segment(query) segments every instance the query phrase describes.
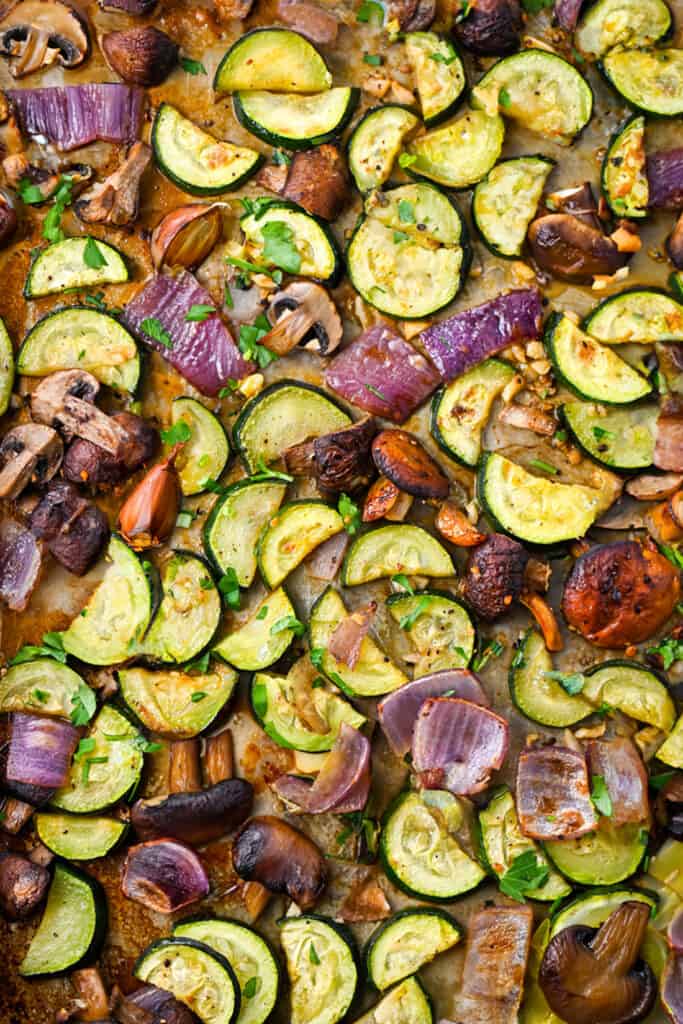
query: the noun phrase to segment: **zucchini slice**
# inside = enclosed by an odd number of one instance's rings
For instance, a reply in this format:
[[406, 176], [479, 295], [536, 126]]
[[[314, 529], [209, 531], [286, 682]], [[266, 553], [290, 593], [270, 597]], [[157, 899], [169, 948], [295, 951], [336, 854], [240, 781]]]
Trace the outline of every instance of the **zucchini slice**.
[[[251, 701], [254, 712], [266, 734], [281, 747], [311, 753], [325, 752], [332, 748], [343, 722], [359, 730], [366, 722], [366, 718], [344, 699], [320, 686], [311, 687], [302, 698], [299, 687], [294, 685], [293, 672], [286, 677], [258, 672], [253, 676], [251, 686]], [[306, 714], [306, 704], [310, 701], [323, 731], [316, 731], [312, 726], [310, 713]]]
[[152, 592], [150, 582], [138, 557], [117, 534], [111, 536], [107, 553], [107, 566], [102, 580], [82, 610], [62, 635], [64, 649], [79, 660], [94, 665], [113, 665], [132, 656], [148, 625], [152, 614]]
[[400, 911], [382, 924], [373, 932], [365, 948], [364, 957], [368, 979], [380, 992], [415, 973], [441, 953], [453, 948], [462, 939], [462, 932], [456, 921], [443, 909], [425, 907]]
[[14, 380], [14, 352], [12, 343], [4, 323], [0, 318], [0, 416], [4, 415], [9, 406]]
[[137, 653], [164, 663], [179, 663], [192, 660], [209, 644], [217, 631], [221, 616], [221, 599], [211, 574], [204, 560], [190, 552], [174, 551], [161, 571], [162, 600], [143, 641], [138, 645]]
[[42, 812], [37, 812], [33, 820], [38, 837], [43, 844], [57, 856], [70, 860], [92, 860], [106, 856], [119, 842], [128, 829], [126, 822], [113, 818], [101, 816], [88, 816]]
[[649, 395], [653, 391], [651, 383], [610, 348], [601, 344], [585, 333], [566, 315], [553, 313], [546, 324], [544, 342], [557, 373], [567, 387], [581, 398], [606, 404], [621, 405], [632, 403]]
[[353, 286], [365, 300], [381, 312], [404, 319], [418, 319], [430, 316], [449, 304], [460, 291], [469, 267], [469, 249], [464, 222], [454, 203], [435, 186], [420, 183], [393, 188], [385, 193], [381, 205], [371, 197], [366, 201], [364, 213], [351, 239], [347, 252], [348, 271]]
[[348, 144], [348, 156], [349, 168], [357, 188], [362, 194], [381, 187], [390, 177], [396, 160], [405, 140], [420, 124], [419, 118], [407, 108], [399, 105], [389, 104], [368, 110], [355, 127]]
[[405, 632], [421, 656], [415, 667], [415, 678], [440, 670], [467, 667], [473, 655], [476, 642], [476, 631], [469, 613], [450, 593], [436, 590], [423, 590], [413, 593], [396, 593], [387, 598], [386, 604], [393, 618]]
[[643, 405], [628, 409], [612, 408], [602, 415], [591, 403], [576, 401], [567, 403], [562, 408], [563, 418], [574, 439], [582, 449], [596, 461], [616, 471], [638, 471], [649, 467], [653, 462], [658, 412], [657, 405]]
[[670, 733], [665, 741], [657, 751], [656, 757], [665, 764], [677, 768], [683, 768], [683, 715], [681, 715], [675, 723]]
[[[103, 241], [89, 236], [68, 238], [40, 250], [30, 267], [24, 287], [24, 296], [29, 299], [62, 293], [71, 289], [81, 289], [125, 282], [130, 278], [127, 267], [120, 250]], [[86, 253], [92, 251], [94, 246], [94, 258], [86, 263]]]
[[326, 650], [332, 635], [348, 613], [342, 599], [337, 591], [330, 585], [312, 607], [310, 618], [310, 636], [311, 648], [322, 650], [321, 668], [327, 677], [345, 693], [353, 697], [371, 697], [393, 692], [409, 680], [391, 661], [369, 634], [363, 638], [358, 659], [353, 668], [338, 660]]
[[472, 93], [472, 103], [492, 115], [500, 113], [511, 118], [533, 133], [542, 135], [560, 144], [568, 145], [590, 120], [593, 106], [593, 94], [587, 82], [573, 66], [558, 55], [542, 49], [527, 49], [497, 61], [482, 77]]
[[599, 490], [579, 484], [558, 483], [548, 478], [534, 475], [518, 464], [497, 453], [487, 453], [482, 460], [479, 472], [477, 488], [480, 502], [504, 531], [521, 540], [535, 545], [549, 545], [582, 537], [603, 510], [604, 498]]
[[683, 341], [683, 303], [662, 290], [636, 287], [611, 296], [596, 306], [583, 322], [583, 329], [590, 335], [605, 344], [636, 343], [649, 343], [673, 341]]
[[0, 713], [21, 712], [69, 718], [74, 709], [75, 698], [80, 688], [86, 684], [82, 677], [67, 665], [59, 663], [48, 656], [12, 666], [0, 680]]
[[269, 944], [253, 929], [238, 921], [212, 918], [200, 919], [175, 924], [173, 931], [174, 937], [191, 939], [202, 943], [221, 955], [229, 962], [233, 969], [241, 992], [241, 1007], [237, 1024], [263, 1024], [274, 1008], [278, 999], [281, 981], [279, 964]]
[[64, 863], [57, 862], [42, 918], [18, 971], [23, 977], [36, 977], [71, 970], [96, 958], [105, 936], [107, 920], [107, 905], [104, 893], [96, 879]]
[[309, 277], [333, 287], [338, 283], [343, 272], [343, 261], [336, 241], [328, 225], [296, 204], [285, 200], [272, 200], [261, 207], [257, 213], [247, 213], [240, 219], [240, 225], [245, 237], [245, 253], [248, 261], [269, 267], [279, 266], [267, 255], [267, 244], [270, 232], [274, 231], [290, 240], [296, 253], [296, 263], [280, 268], [303, 277]]
[[444, 121], [454, 113], [462, 99], [467, 86], [466, 76], [463, 61], [450, 40], [431, 32], [408, 32], [404, 38], [405, 51], [414, 73], [423, 121], [427, 127], [432, 127]]
[[237, 673], [228, 666], [218, 662], [210, 672], [191, 675], [182, 671], [164, 670], [151, 670], [136, 666], [118, 671], [118, 680], [122, 699], [143, 725], [152, 732], [177, 739], [191, 738], [200, 734], [207, 728], [230, 700], [237, 681]]
[[315, 386], [291, 380], [281, 380], [267, 387], [245, 405], [233, 428], [233, 439], [248, 472], [255, 473], [261, 464], [270, 465], [278, 459], [287, 448], [305, 441], [350, 426], [352, 422], [351, 417], [334, 398]]
[[475, 467], [481, 455], [483, 434], [494, 402], [515, 375], [515, 369], [508, 363], [493, 358], [488, 359], [467, 371], [436, 393], [432, 402], [430, 428], [433, 438], [447, 454], [466, 466]]
[[17, 373], [31, 377], [43, 377], [60, 370], [79, 369], [90, 372], [102, 383], [118, 391], [134, 393], [138, 384], [140, 373], [140, 358], [135, 339], [114, 317], [91, 308], [74, 306], [50, 313], [35, 324], [26, 336], [17, 355]]
[[585, 681], [581, 694], [597, 708], [605, 704], [620, 711], [629, 717], [666, 732], [670, 732], [676, 717], [675, 707], [667, 687], [653, 671], [646, 668], [641, 663], [619, 659], [599, 663], [585, 673]]
[[584, 54], [595, 59], [600, 58], [616, 47], [627, 49], [649, 46], [665, 36], [670, 31], [672, 20], [670, 11], [664, 0], [598, 0], [583, 13], [574, 35], [574, 44]]
[[215, 91], [220, 94], [242, 91], [268, 90], [274, 92], [305, 93], [316, 93], [331, 89], [332, 77], [322, 57], [309, 40], [294, 31], [281, 28], [267, 28], [250, 31], [236, 40], [224, 56], [217, 69], [213, 83]]
[[649, 186], [646, 170], [646, 159], [644, 143], [645, 118], [641, 115], [633, 115], [617, 131], [612, 138], [603, 161], [601, 175], [601, 182], [603, 194], [610, 209], [615, 216], [633, 219], [642, 219], [648, 215]]
[[630, 106], [647, 114], [660, 117], [675, 117], [683, 114], [683, 49], [669, 48], [616, 50], [609, 51], [601, 62], [601, 68], [610, 84]]
[[248, 587], [253, 582], [257, 569], [255, 548], [258, 538], [267, 522], [278, 512], [288, 485], [277, 480], [247, 480], [239, 481], [228, 488], [215, 504], [206, 522], [203, 533], [204, 547], [207, 555], [223, 575], [232, 567], [240, 587]]
[[353, 541], [347, 553], [342, 570], [342, 582], [344, 586], [353, 586], [401, 573], [408, 575], [419, 575], [437, 578], [455, 576], [455, 570], [449, 554], [437, 539], [420, 527], [408, 523], [377, 528], [361, 535]]
[[472, 214], [474, 222], [486, 246], [496, 255], [506, 258], [519, 257], [524, 244], [528, 227], [535, 215], [546, 181], [554, 166], [554, 161], [544, 156], [523, 156], [500, 161], [475, 188], [472, 201]]
[[182, 421], [189, 427], [191, 434], [179, 455], [176, 462], [183, 494], [188, 496], [200, 493], [206, 489], [207, 484], [210, 480], [217, 481], [225, 469], [230, 453], [229, 443], [225, 430], [217, 417], [196, 399], [185, 397], [173, 400], [171, 408], [171, 417], [173, 425]]
[[579, 884], [586, 885], [611, 885], [619, 883], [634, 874], [643, 858], [648, 844], [649, 832], [642, 824], [626, 824], [616, 828], [606, 818], [601, 818], [598, 829], [576, 839], [546, 841], [543, 845], [546, 852], [554, 864], [566, 877]]
[[381, 998], [379, 1002], [355, 1022], [355, 1024], [383, 1024], [387, 1021], [403, 1021], [409, 1024], [432, 1024], [434, 1018], [431, 1003], [428, 995], [417, 977], [409, 977], [403, 981]]
[[265, 597], [254, 614], [249, 620], [221, 639], [213, 648], [214, 653], [241, 671], [256, 671], [269, 667], [283, 655], [294, 639], [294, 631], [286, 626], [287, 622], [297, 618], [295, 610], [283, 588], [279, 588]]
[[492, 796], [487, 807], [479, 812], [479, 824], [483, 854], [493, 873], [499, 878], [503, 876], [517, 857], [530, 851], [534, 852], [538, 864], [549, 868], [549, 876], [543, 886], [527, 892], [526, 895], [531, 899], [541, 901], [552, 901], [563, 898], [571, 893], [571, 887], [557, 872], [553, 871], [540, 847], [532, 840], [523, 835], [520, 828], [513, 795], [506, 786], [501, 786]]
[[282, 507], [264, 528], [257, 545], [257, 558], [259, 570], [264, 582], [269, 589], [273, 590], [316, 548], [330, 538], [344, 529], [343, 519], [336, 509], [319, 500], [299, 500], [290, 502]]
[[184, 116], [171, 104], [164, 102], [159, 108], [153, 125], [151, 140], [156, 162], [163, 174], [179, 188], [192, 195], [200, 196], [221, 194], [239, 187], [255, 172], [263, 161], [263, 157], [255, 150], [218, 139], [206, 132]]
[[53, 797], [51, 803], [53, 807], [75, 814], [85, 814], [100, 811], [114, 804], [135, 789], [139, 782], [144, 758], [141, 746], [141, 735], [129, 720], [109, 705], [104, 705], [89, 728], [88, 738], [94, 740], [94, 746], [83, 756], [76, 755], [71, 767], [69, 781]]
[[292, 150], [304, 150], [327, 142], [339, 136], [349, 122], [358, 103], [360, 92], [356, 87], [338, 87], [312, 95], [285, 94], [258, 90], [237, 92], [233, 97], [233, 104], [236, 117], [251, 134], [273, 146], [279, 146]]
[[410, 174], [453, 189], [467, 189], [486, 176], [499, 158], [503, 142], [505, 129], [503, 119], [496, 113], [491, 114], [481, 109], [470, 110], [446, 125], [418, 137], [407, 144], [406, 151], [411, 158], [415, 158], [409, 167]]
[[134, 965], [133, 973], [136, 978], [169, 992], [192, 1010], [203, 1024], [232, 1024], [237, 1020], [241, 1003], [239, 986], [233, 969], [225, 957], [207, 945], [190, 938], [173, 938], [156, 940], [143, 952]]
[[558, 681], [548, 675], [554, 670], [552, 658], [540, 633], [533, 628], [528, 630], [522, 639], [511, 662], [508, 677], [509, 688], [512, 701], [519, 711], [527, 718], [542, 725], [557, 728], [566, 728], [580, 721], [596, 709], [581, 696], [568, 694]]
[[285, 954], [290, 984], [290, 1024], [335, 1024], [346, 1015], [354, 999], [358, 984], [357, 952], [352, 934], [343, 926], [330, 919], [314, 914], [303, 915], [282, 918], [278, 923], [280, 928], [280, 942]]
[[475, 888], [486, 877], [486, 873], [477, 861], [465, 852], [458, 839], [466, 825], [464, 804], [451, 794], [444, 791], [429, 790], [419, 793], [412, 791], [400, 793], [390, 806], [384, 818], [380, 842], [380, 852], [385, 872], [393, 883], [410, 895], [423, 899], [438, 901], [449, 901]]

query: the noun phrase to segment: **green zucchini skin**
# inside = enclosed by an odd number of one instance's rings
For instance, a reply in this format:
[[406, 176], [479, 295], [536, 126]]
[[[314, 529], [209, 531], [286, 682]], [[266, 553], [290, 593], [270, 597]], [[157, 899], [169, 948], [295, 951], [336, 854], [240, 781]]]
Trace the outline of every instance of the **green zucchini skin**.
[[[633, 91], [628, 88], [623, 74], [619, 75], [616, 68], [610, 63], [610, 59], [614, 60], [618, 59], [618, 55], [612, 51], [596, 64], [606, 80], [628, 106], [635, 111], [657, 119], [666, 119], [680, 116], [683, 112], [683, 90], [677, 90], [678, 101], [675, 105], [667, 108], [653, 99], [655, 93], [651, 93], [649, 98], [645, 95], [636, 96]], [[653, 53], [655, 61], [661, 62], [664, 54], [673, 54], [672, 60], [678, 61], [683, 75], [683, 50], [672, 48], [660, 48], [645, 47], [638, 49], [629, 49], [627, 52], [631, 68], [638, 59], [638, 54], [647, 56]]]
[[[359, 995], [360, 981], [362, 968], [359, 951], [353, 934], [347, 926], [321, 914], [309, 912], [300, 915], [295, 918], [287, 917], [280, 918], [277, 922], [279, 928], [284, 929], [294, 921], [320, 923], [330, 930], [344, 947], [349, 956], [349, 961], [354, 973], [352, 990], [349, 997], [347, 1006], [341, 1016], [331, 1016], [328, 1024], [335, 1024], [339, 1021], [346, 1020]], [[290, 990], [293, 990], [293, 982], [290, 976]], [[312, 968], [316, 965], [311, 961]], [[281, 939], [281, 944], [284, 949], [284, 944]]]
[[[258, 215], [258, 219], [266, 212], [275, 209], [289, 210], [299, 214], [313, 222], [324, 235], [333, 257], [333, 268], [329, 276], [324, 279], [310, 278], [314, 280], [318, 280], [328, 288], [335, 288], [343, 278], [345, 267], [344, 257], [334, 236], [329, 225], [319, 217], [310, 213], [297, 204], [288, 200], [273, 200], [263, 207]], [[247, 212], [239, 219], [242, 221], [253, 215]]]
[[[642, 307], [647, 301], [660, 297], [670, 304], [669, 313], [675, 315], [680, 325], [678, 333], [673, 330], [662, 333], [653, 327], [648, 336], [638, 336], [634, 340], [641, 343], [649, 343], [659, 341], [683, 341], [683, 272], [678, 272], [681, 279], [681, 289], [678, 293], [675, 286], [675, 274], [671, 274], [670, 283], [671, 293], [662, 288], [647, 286], [635, 286], [625, 289], [599, 302], [583, 320], [582, 329], [592, 337], [604, 344], [616, 344], [617, 341], [604, 336], [604, 331], [600, 331], [600, 322], [606, 311], [612, 308], [624, 307], [628, 309], [632, 304], [639, 306], [638, 312], [642, 315]], [[652, 326], [652, 317], [649, 322]]]
[[286, 136], [273, 131], [250, 115], [239, 92], [233, 94], [233, 107], [236, 118], [251, 134], [274, 147], [278, 147], [293, 151], [303, 151], [334, 140], [340, 136], [352, 118], [360, 99], [360, 88], [351, 86], [347, 103], [342, 115], [324, 131], [314, 135]]
[[[457, 943], [462, 936], [462, 929], [450, 913], [440, 907], [421, 906], [417, 908], [406, 908], [393, 915], [377, 927], [370, 937], [363, 950], [363, 958], [367, 977], [370, 983], [379, 991], [388, 990], [377, 985], [372, 962], [374, 952], [379, 940], [403, 921], [416, 917], [438, 919], [446, 923], [458, 937], [454, 939], [453, 946]], [[391, 985], [400, 982], [403, 978], [397, 978], [391, 981]], [[430, 961], [425, 959], [425, 963]], [[404, 978], [410, 976], [406, 974]]]
[[[505, 252], [501, 247], [500, 242], [496, 242], [484, 225], [483, 219], [478, 209], [478, 204], [486, 188], [491, 186], [491, 177], [500, 168], [532, 162], [546, 166], [547, 170], [541, 183], [538, 195], [539, 199], [546, 179], [556, 165], [556, 161], [542, 154], [531, 154], [527, 156], [514, 157], [499, 161], [491, 170], [488, 175], [477, 184], [473, 191], [471, 205], [472, 220], [482, 240], [491, 253], [503, 259], [518, 259], [523, 248], [526, 234], [525, 229], [521, 245], [516, 246], [515, 251]], [[516, 209], [520, 218], [524, 216], [527, 228], [534, 216], [538, 202], [533, 202], [527, 210]]]
[[[146, 962], [161, 950], [177, 948], [183, 946], [214, 960], [224, 973], [233, 990], [234, 1002], [232, 1014], [228, 1020], [220, 1021], [221, 1024], [235, 1024], [240, 1011], [241, 993], [233, 968], [225, 957], [207, 945], [190, 938], [183, 938], [176, 936], [168, 938], [161, 938], [154, 941], [143, 951], [135, 962], [132, 971], [133, 976], [146, 982], [147, 978], [144, 972]], [[217, 1020], [214, 1024], [219, 1024]]]
[[[285, 27], [264, 27], [253, 29], [241, 36], [231, 45], [218, 65], [213, 82], [214, 92], [221, 94], [234, 91], [238, 86], [228, 78], [235, 65], [239, 66], [238, 61], [244, 61], [247, 54], [247, 63], [251, 64], [250, 74], [254, 77], [240, 87], [270, 89], [274, 91], [288, 91], [305, 94], [325, 91], [331, 87], [332, 77], [321, 55], [310, 40], [293, 30]], [[274, 70], [257, 63], [259, 44], [266, 35], [271, 39], [271, 51], [275, 37], [285, 46], [289, 48], [290, 54], [279, 53]], [[282, 61], [284, 57], [286, 65], [287, 85], [276, 85], [267, 79], [262, 85], [264, 75], [283, 72]], [[307, 71], [310, 77], [305, 81], [292, 81], [292, 73], [300, 73], [301, 79], [305, 79]], [[307, 60], [308, 68], [303, 66]]]
[[610, 469], [617, 473], [629, 475], [649, 468], [652, 464], [654, 451], [657, 411], [655, 406], [622, 410], [618, 408], [604, 416], [595, 415], [593, 427], [597, 429], [606, 429], [608, 433], [611, 423], [611, 417], [626, 415], [632, 422], [634, 413], [652, 408], [651, 445], [644, 445], [639, 449], [632, 437], [630, 443], [624, 444], [613, 435], [614, 445], [606, 444], [605, 449], [609, 454], [601, 455], [598, 438], [593, 440], [578, 428], [578, 423], [574, 420], [573, 407], [583, 403], [571, 402], [560, 407], [560, 415], [562, 422], [579, 448], [593, 461]]
[[[129, 279], [129, 273], [123, 253], [112, 244], [92, 236], [83, 236], [64, 239], [39, 250], [33, 258], [24, 284], [23, 294], [26, 299], [39, 298], [64, 292], [74, 288], [89, 288], [103, 285], [123, 283]], [[98, 270], [94, 270], [83, 263], [83, 272], [73, 272], [59, 286], [36, 287], [35, 277], [40, 273], [45, 273], [49, 280], [51, 273], [59, 272], [61, 257], [70, 252], [86, 246], [90, 241], [94, 242], [106, 264]], [[104, 272], [116, 263], [116, 271], [109, 274]]]
[[636, 113], [620, 126], [612, 136], [603, 160], [601, 171], [601, 189], [609, 208], [616, 217], [624, 217], [630, 219], [642, 219], [648, 216], [647, 202], [649, 189], [646, 176], [644, 177], [645, 191], [643, 205], [632, 205], [628, 196], [624, 199], [612, 195], [612, 189], [610, 183], [610, 177], [613, 167], [614, 161], [624, 157], [619, 155], [623, 144], [633, 130], [644, 132], [644, 116]]
[[[387, 104], [373, 107], [365, 111], [354, 127], [347, 144], [347, 157], [350, 173], [359, 192], [365, 194], [375, 188], [381, 187], [389, 178], [403, 141], [419, 126], [419, 119], [410, 108], [399, 104]], [[385, 150], [383, 166], [378, 170], [377, 165], [371, 166], [371, 172], [364, 172], [361, 165], [362, 153], [356, 152], [365, 145], [368, 135], [372, 140], [372, 129], [375, 124], [379, 125], [393, 118], [404, 120], [403, 128], [396, 126], [396, 139], [398, 143], [395, 150]], [[387, 143], [387, 132], [385, 127], [382, 137], [383, 143]]]
[[[476, 436], [473, 440], [472, 452], [468, 453], [457, 447], [453, 440], [448, 438], [442, 429], [439, 420], [442, 405], [448, 400], [450, 394], [468, 380], [480, 379], [485, 384], [485, 377], [490, 377], [490, 382], [483, 397], [490, 408], [505, 386], [515, 376], [515, 370], [512, 365], [498, 358], [490, 358], [466, 371], [462, 376], [444, 385], [435, 392], [431, 405], [430, 430], [432, 436], [443, 452], [460, 464], [470, 469], [475, 468], [481, 455], [481, 436], [485, 429], [490, 409], [485, 410], [486, 416], [480, 416], [480, 421], [476, 426]], [[470, 409], [476, 408], [471, 404]]]

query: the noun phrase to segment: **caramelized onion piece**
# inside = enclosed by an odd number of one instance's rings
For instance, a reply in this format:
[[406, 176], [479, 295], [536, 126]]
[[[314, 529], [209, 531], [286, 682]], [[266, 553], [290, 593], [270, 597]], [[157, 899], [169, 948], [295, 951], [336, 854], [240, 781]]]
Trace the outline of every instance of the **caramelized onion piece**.
[[123, 867], [122, 890], [126, 897], [160, 913], [171, 913], [207, 896], [209, 891], [209, 879], [199, 857], [189, 846], [171, 839], [157, 839], [133, 846], [129, 850]]

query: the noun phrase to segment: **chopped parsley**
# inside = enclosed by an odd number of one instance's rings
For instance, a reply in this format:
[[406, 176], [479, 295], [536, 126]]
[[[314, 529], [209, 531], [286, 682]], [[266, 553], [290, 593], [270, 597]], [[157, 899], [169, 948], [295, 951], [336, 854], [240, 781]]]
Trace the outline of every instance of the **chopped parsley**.
[[60, 178], [60, 183], [54, 195], [54, 202], [43, 223], [43, 236], [47, 241], [54, 243], [64, 240], [66, 236], [61, 228], [61, 218], [67, 206], [71, 204], [73, 198], [72, 193], [72, 178], [63, 174]]
[[154, 317], [147, 317], [141, 322], [140, 327], [143, 333], [153, 340], [157, 341], [165, 347], [171, 349], [173, 348], [173, 340], [158, 318]]
[[300, 637], [304, 635], [306, 631], [306, 625], [299, 620], [296, 616], [290, 614], [279, 619], [270, 627], [270, 635], [275, 635], [288, 630], [292, 632], [295, 636]]
[[527, 895], [544, 886], [549, 877], [549, 868], [540, 862], [534, 850], [528, 850], [514, 858], [511, 864], [499, 880], [499, 888], [504, 894], [517, 901], [523, 903]]
[[398, 208], [399, 219], [401, 223], [407, 223], [414, 224], [416, 221], [413, 203], [404, 199], [399, 201]]
[[209, 318], [209, 317], [217, 312], [213, 305], [203, 304], [193, 304], [184, 318], [186, 322], [202, 322]]
[[264, 346], [259, 344], [260, 339], [270, 332], [271, 326], [264, 314], [260, 314], [253, 324], [240, 324], [238, 343], [240, 350], [246, 359], [256, 362], [262, 370], [279, 357]]
[[184, 443], [190, 440], [192, 436], [192, 432], [190, 426], [186, 421], [181, 419], [166, 430], [161, 430], [161, 438], [164, 444], [172, 446], [180, 443]]
[[218, 588], [229, 607], [236, 610], [240, 608], [241, 596], [239, 584], [236, 572], [233, 567], [229, 566], [224, 574], [221, 578], [218, 584]]
[[293, 482], [293, 477], [286, 473], [278, 471], [268, 467], [262, 455], [256, 460], [257, 472], [252, 474], [250, 479], [256, 481], [274, 479], [278, 479], [288, 483]]
[[21, 664], [42, 657], [48, 657], [65, 664], [67, 659], [62, 640], [62, 634], [58, 632], [48, 632], [43, 635], [41, 645], [24, 645], [8, 663], [9, 666]]
[[499, 640], [495, 639], [488, 643], [480, 653], [473, 659], [472, 667], [475, 672], [482, 670], [492, 657], [499, 657], [503, 652], [504, 646]]
[[180, 57], [180, 64], [183, 70], [190, 75], [195, 76], [202, 74], [207, 75], [207, 70], [201, 61], [195, 60], [185, 57]]
[[266, 260], [290, 274], [296, 274], [300, 272], [302, 260], [294, 242], [294, 233], [291, 227], [283, 221], [273, 221], [266, 222], [260, 230], [264, 241], [263, 254]]
[[94, 692], [86, 683], [81, 683], [76, 693], [71, 699], [72, 709], [70, 713], [70, 719], [72, 724], [77, 727], [83, 726], [87, 724], [95, 713], [96, 709], [96, 697]]
[[405, 152], [400, 154], [398, 161], [400, 167], [404, 169], [408, 168], [414, 164], [418, 159], [417, 155], [406, 153]]
[[605, 817], [611, 817], [613, 812], [612, 802], [603, 775], [591, 775], [591, 800], [598, 813]]
[[392, 582], [398, 585], [408, 592], [408, 594], [413, 595], [414, 593], [414, 589], [406, 575], [401, 573], [392, 575], [391, 580]]
[[428, 595], [422, 595], [417, 600], [412, 610], [402, 617], [399, 622], [399, 628], [405, 631], [410, 630], [417, 620], [426, 610], [431, 602], [431, 597]]
[[92, 237], [88, 237], [84, 248], [83, 257], [84, 262], [89, 268], [97, 270], [106, 265], [107, 261], [99, 247], [96, 240]]
[[373, 22], [378, 25], [383, 25], [384, 21], [384, 10], [381, 4], [373, 0], [363, 0], [357, 12], [356, 19], [358, 23], [366, 23]]
[[581, 672], [565, 673], [558, 671], [546, 671], [542, 674], [548, 678], [558, 682], [569, 695], [575, 695], [581, 692], [585, 684], [585, 677]]
[[559, 469], [541, 459], [534, 458], [530, 460], [530, 465], [539, 470], [550, 475], [559, 475]]
[[339, 498], [337, 508], [340, 515], [343, 521], [345, 531], [351, 536], [355, 535], [359, 530], [361, 523], [361, 508], [347, 495], [343, 492]]

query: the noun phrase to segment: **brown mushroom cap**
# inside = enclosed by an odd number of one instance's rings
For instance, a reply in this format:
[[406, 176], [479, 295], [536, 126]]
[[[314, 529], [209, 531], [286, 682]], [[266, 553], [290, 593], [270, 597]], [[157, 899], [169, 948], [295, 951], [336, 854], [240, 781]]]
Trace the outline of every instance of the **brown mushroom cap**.
[[56, 372], [43, 379], [31, 396], [31, 411], [37, 421], [60, 430], [67, 438], [78, 436], [90, 441], [114, 455], [118, 454], [128, 435], [121, 425], [96, 407], [94, 401], [99, 392], [99, 383], [93, 375], [85, 371], [75, 369]]
[[126, 156], [114, 172], [103, 181], [97, 183], [77, 201], [74, 208], [78, 217], [86, 223], [109, 223], [117, 225], [128, 224], [136, 219], [138, 211], [141, 179], [152, 158], [151, 146], [139, 141], [133, 144]]
[[30, 482], [41, 484], [47, 483], [58, 472], [63, 456], [63, 447], [61, 439], [55, 430], [42, 424], [28, 423], [17, 426], [6, 434], [0, 444], [0, 498], [15, 499]]
[[297, 345], [328, 355], [337, 348], [342, 339], [343, 332], [341, 320], [335, 305], [325, 288], [312, 282], [300, 280], [293, 282], [271, 297], [267, 315], [274, 328], [269, 333], [260, 339], [260, 343], [279, 355], [284, 355]]
[[529, 227], [528, 238], [534, 259], [541, 268], [556, 277], [580, 283], [588, 283], [593, 277], [602, 275], [611, 276], [628, 262], [628, 254], [620, 252], [615, 242], [599, 230], [573, 215], [565, 213], [553, 213], [536, 218]]
[[236, 837], [233, 846], [233, 861], [235, 870], [240, 877], [248, 881], [255, 880], [273, 892], [287, 894], [303, 911], [313, 906], [322, 893], [327, 880], [326, 866], [321, 852], [310, 838], [284, 821], [273, 816], [266, 815], [250, 819], [242, 828]]
[[372, 446], [372, 456], [379, 473], [385, 476], [404, 492], [423, 499], [445, 499], [449, 492], [449, 481], [438, 464], [413, 435], [402, 429], [392, 428], [381, 431], [374, 439]]
[[0, 55], [10, 59], [10, 72], [16, 78], [24, 76], [57, 62], [67, 69], [81, 65], [90, 52], [90, 38], [86, 21], [72, 5], [64, 0], [15, 0], [0, 22]]
[[177, 64], [179, 47], [166, 33], [151, 25], [104, 33], [100, 41], [101, 49], [110, 67], [126, 82], [146, 87], [160, 85]]
[[234, 830], [245, 821], [251, 811], [253, 799], [253, 789], [249, 782], [239, 779], [226, 779], [203, 790], [173, 794], [159, 798], [137, 800], [131, 810], [131, 820], [140, 838], [145, 839], [169, 836], [191, 844], [203, 844]]

